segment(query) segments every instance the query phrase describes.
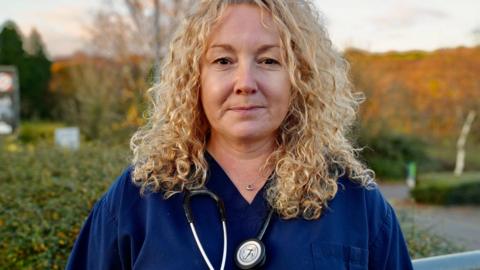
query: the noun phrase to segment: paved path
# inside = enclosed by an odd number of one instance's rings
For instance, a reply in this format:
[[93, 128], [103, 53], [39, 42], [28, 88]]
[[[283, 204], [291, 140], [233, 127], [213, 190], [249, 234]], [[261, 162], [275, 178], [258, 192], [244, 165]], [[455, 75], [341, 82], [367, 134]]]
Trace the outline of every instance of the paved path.
[[421, 205], [413, 203], [409, 196], [407, 187], [402, 184], [381, 184], [380, 188], [382, 192], [395, 208], [407, 210], [408, 212], [413, 214], [415, 224], [428, 229], [437, 234], [445, 238], [470, 250], [480, 249], [480, 207], [464, 206], [456, 206], [446, 207], [427, 205]]

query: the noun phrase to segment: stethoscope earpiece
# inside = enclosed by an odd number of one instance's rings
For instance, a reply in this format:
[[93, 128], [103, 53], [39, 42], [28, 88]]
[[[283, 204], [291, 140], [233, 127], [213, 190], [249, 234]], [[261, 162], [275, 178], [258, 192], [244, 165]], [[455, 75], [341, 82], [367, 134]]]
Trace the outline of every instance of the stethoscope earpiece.
[[257, 269], [263, 266], [266, 260], [266, 253], [264, 244], [258, 239], [254, 238], [243, 241], [241, 244], [240, 244], [235, 253], [235, 262], [238, 268], [243, 269]]

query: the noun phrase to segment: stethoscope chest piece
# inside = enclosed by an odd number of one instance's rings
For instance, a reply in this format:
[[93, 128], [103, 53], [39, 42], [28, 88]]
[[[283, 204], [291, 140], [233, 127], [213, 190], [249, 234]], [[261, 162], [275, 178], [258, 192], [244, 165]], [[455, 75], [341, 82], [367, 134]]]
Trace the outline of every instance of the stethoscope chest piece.
[[257, 269], [263, 266], [266, 260], [266, 256], [265, 247], [263, 243], [257, 239], [253, 238], [244, 241], [240, 244], [235, 253], [235, 262], [237, 266], [241, 269]]
[[[241, 269], [259, 269], [265, 264], [266, 258], [266, 250], [264, 245], [261, 240], [270, 222], [273, 212], [271, 208], [262, 226], [257, 238], [253, 238], [243, 241], [236, 250], [234, 258], [236, 265]], [[198, 189], [196, 190], [187, 190], [184, 197], [183, 206], [187, 220], [189, 224], [197, 246], [210, 270], [214, 269], [208, 257], [205, 252], [196, 232], [193, 215], [190, 206], [191, 198], [198, 195], [207, 196], [213, 199], [216, 203], [219, 210], [223, 229], [223, 237], [224, 241], [222, 259], [222, 263], [220, 269], [223, 270], [225, 266], [227, 251], [227, 238], [226, 223], [225, 208], [222, 200], [212, 192], [207, 189]]]

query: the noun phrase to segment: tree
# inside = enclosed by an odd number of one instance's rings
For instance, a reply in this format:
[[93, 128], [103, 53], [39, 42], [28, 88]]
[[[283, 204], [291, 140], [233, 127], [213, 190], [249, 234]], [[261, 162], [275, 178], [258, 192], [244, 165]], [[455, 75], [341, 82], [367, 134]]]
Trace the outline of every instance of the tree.
[[[87, 60], [72, 68], [66, 68], [71, 71], [67, 77], [72, 78], [72, 92], [66, 100], [62, 110], [66, 120], [81, 127], [82, 133], [90, 139], [107, 136], [113, 132], [118, 133], [118, 127], [133, 127], [141, 123], [141, 113], [145, 105], [145, 91], [150, 87], [152, 82], [151, 78], [158, 78], [160, 62], [166, 52], [166, 48], [174, 28], [182, 17], [183, 10], [195, 0], [111, 0], [105, 2], [104, 6], [95, 13], [91, 24], [86, 28], [89, 35]], [[66, 88], [55, 83], [65, 81], [55, 76], [54, 80], [56, 89]]]
[[21, 33], [15, 23], [11, 21], [7, 21], [3, 26], [0, 36], [0, 64], [5, 65], [12, 65], [17, 67], [19, 78], [21, 104], [20, 109], [22, 118], [44, 118], [49, 116], [48, 90], [48, 86], [50, 78], [50, 67], [51, 63], [48, 59], [46, 55], [40, 34], [34, 28], [30, 35], [26, 40], [27, 47], [31, 53], [27, 53], [24, 49], [24, 42]]
[[470, 110], [468, 114], [464, 123], [461, 130], [460, 135], [457, 141], [457, 153], [455, 166], [454, 173], [455, 175], [459, 176], [463, 173], [465, 162], [465, 153], [466, 155], [465, 146], [467, 137], [470, 131], [471, 127], [476, 115], [476, 113], [474, 110]]
[[49, 91], [49, 84], [51, 77], [51, 62], [47, 57], [41, 36], [37, 30], [33, 28], [25, 43], [25, 47], [27, 51], [26, 62], [28, 69], [26, 81], [28, 88], [26, 94], [28, 99], [27, 101], [32, 109], [31, 114], [32, 114], [40, 118], [51, 118], [51, 111], [52, 103], [51, 94]]
[[16, 24], [12, 21], [6, 21], [3, 25], [0, 35], [0, 64], [7, 65], [13, 65], [18, 66], [23, 60], [25, 56], [25, 52], [23, 49], [23, 43], [21, 35]]
[[[124, 59], [132, 54], [139, 55], [150, 61], [143, 72], [147, 74], [154, 66], [153, 79], [159, 78], [159, 69], [163, 56], [167, 50], [167, 46], [174, 30], [182, 18], [187, 7], [194, 3], [194, 0], [124, 0], [118, 1], [113, 0], [106, 1], [103, 8], [97, 11], [92, 24], [89, 28], [91, 51], [95, 54], [99, 54], [117, 59]], [[129, 13], [122, 12], [125, 8]]]
[[6, 21], [3, 25], [0, 35], [0, 65], [11, 65], [16, 67], [18, 71], [20, 96], [21, 102], [20, 108], [21, 116], [25, 116], [25, 112], [30, 110], [29, 102], [27, 100], [28, 93], [27, 80], [29, 71], [28, 70], [28, 66], [26, 58], [26, 53], [23, 48], [23, 40], [20, 32], [16, 24], [12, 21]]
[[160, 64], [171, 36], [186, 9], [195, 1], [191, 0], [178, 0], [174, 1], [156, 0], [147, 1], [143, 0], [124, 0], [125, 4], [129, 10], [130, 18], [134, 22], [136, 34], [145, 37], [148, 53], [153, 56], [154, 62], [154, 78], [158, 79], [160, 71]]
[[41, 36], [39, 32], [34, 28], [33, 28], [30, 33], [27, 39], [26, 39], [24, 47], [26, 52], [30, 55], [35, 56], [47, 58], [47, 55], [45, 51], [45, 46]]

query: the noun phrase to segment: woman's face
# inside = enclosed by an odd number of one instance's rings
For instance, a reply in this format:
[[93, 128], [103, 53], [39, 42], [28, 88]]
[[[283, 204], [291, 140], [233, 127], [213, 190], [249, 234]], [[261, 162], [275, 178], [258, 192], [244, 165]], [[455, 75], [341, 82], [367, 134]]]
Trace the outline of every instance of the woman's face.
[[288, 112], [291, 87], [288, 72], [282, 58], [283, 51], [280, 46], [280, 36], [269, 14], [263, 14], [263, 25], [259, 7], [247, 4], [229, 5], [219, 22], [213, 27], [206, 53], [202, 58], [201, 71], [201, 103], [211, 127], [211, 139], [221, 137], [228, 140], [241, 140], [248, 141], [253, 140], [274, 139], [277, 130]]

